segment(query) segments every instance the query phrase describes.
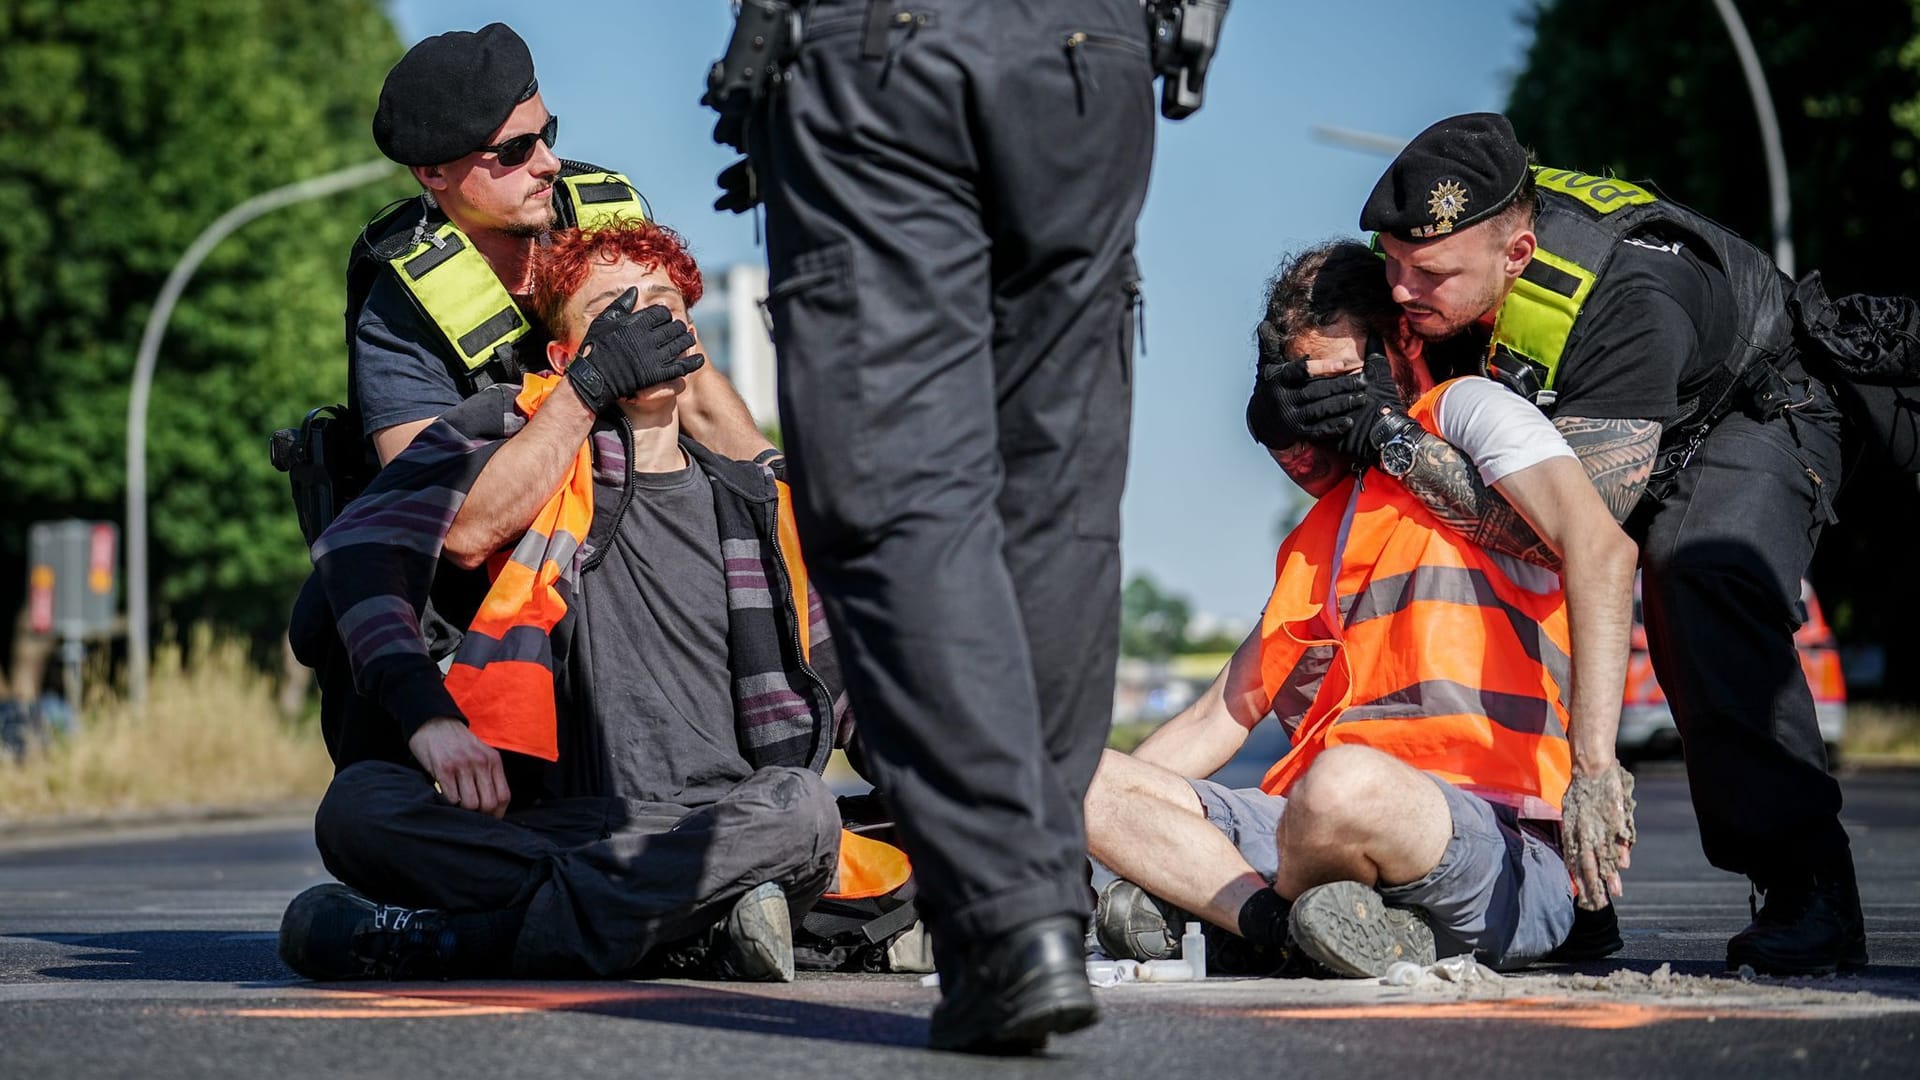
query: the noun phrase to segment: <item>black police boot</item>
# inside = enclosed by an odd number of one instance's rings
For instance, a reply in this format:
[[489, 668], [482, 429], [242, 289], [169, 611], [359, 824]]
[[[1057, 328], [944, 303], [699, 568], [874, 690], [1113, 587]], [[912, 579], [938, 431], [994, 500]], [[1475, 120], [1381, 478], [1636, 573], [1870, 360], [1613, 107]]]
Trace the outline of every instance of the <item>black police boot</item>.
[[295, 898], [285, 913], [279, 935], [279, 955], [285, 964], [303, 977], [318, 981], [357, 979], [412, 979], [447, 978], [452, 972], [455, 937], [446, 912], [380, 904], [340, 884], [330, 883], [312, 887]]
[[939, 963], [943, 997], [932, 1013], [930, 1037], [931, 1048], [983, 1054], [1026, 1054], [1043, 1050], [1051, 1034], [1078, 1031], [1096, 1022], [1100, 1014], [1085, 972], [1084, 923], [1072, 916], [1054, 916], [1027, 923], [1002, 936], [959, 948], [944, 947]]
[[1752, 923], [1729, 941], [1726, 965], [1729, 971], [1748, 966], [1761, 975], [1820, 975], [1857, 970], [1868, 964], [1863, 915], [1850, 856], [1842, 863], [1814, 875], [1755, 885], [1765, 902], [1754, 911]]
[[1542, 957], [1542, 962], [1571, 964], [1598, 960], [1621, 950], [1624, 943], [1620, 933], [1616, 908], [1610, 903], [1595, 912], [1576, 905], [1573, 922], [1568, 937], [1557, 947]]
[[792, 929], [785, 893], [776, 882], [766, 882], [749, 891], [738, 899], [718, 931], [714, 953], [714, 972], [721, 978], [745, 981], [792, 982], [795, 974]]

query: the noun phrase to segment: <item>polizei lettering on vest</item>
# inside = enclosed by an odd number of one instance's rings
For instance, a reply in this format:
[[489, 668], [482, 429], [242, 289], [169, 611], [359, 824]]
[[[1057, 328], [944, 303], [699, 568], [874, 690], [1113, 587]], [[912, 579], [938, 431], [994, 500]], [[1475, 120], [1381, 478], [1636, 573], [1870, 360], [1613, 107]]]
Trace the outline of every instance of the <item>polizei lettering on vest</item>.
[[1536, 181], [1540, 186], [1572, 196], [1604, 214], [1625, 206], [1652, 203], [1656, 198], [1638, 185], [1615, 179], [1603, 178], [1564, 169], [1541, 169], [1536, 174]]

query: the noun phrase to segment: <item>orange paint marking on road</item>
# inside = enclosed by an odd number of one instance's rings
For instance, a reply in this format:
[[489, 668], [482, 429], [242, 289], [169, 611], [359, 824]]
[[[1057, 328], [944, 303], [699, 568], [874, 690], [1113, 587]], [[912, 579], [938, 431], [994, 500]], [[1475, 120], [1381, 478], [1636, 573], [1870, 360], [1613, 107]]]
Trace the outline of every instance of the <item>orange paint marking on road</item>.
[[321, 1000], [312, 1004], [303, 1004], [188, 1011], [190, 1015], [216, 1015], [247, 1018], [346, 1020], [355, 1019], [431, 1019], [513, 1015], [537, 1012], [574, 1010], [655, 1000], [709, 996], [709, 992], [661, 987], [625, 986], [595, 987], [452, 986], [411, 989], [404, 992], [312, 990]]
[[1496, 1020], [1592, 1030], [1625, 1030], [1669, 1022], [1726, 1018], [1795, 1019], [1802, 1015], [1792, 1011], [1647, 1004], [1623, 1002], [1577, 1002], [1540, 998], [1502, 1000], [1309, 1007], [1250, 1010], [1241, 1014], [1270, 1019], [1325, 1020]]

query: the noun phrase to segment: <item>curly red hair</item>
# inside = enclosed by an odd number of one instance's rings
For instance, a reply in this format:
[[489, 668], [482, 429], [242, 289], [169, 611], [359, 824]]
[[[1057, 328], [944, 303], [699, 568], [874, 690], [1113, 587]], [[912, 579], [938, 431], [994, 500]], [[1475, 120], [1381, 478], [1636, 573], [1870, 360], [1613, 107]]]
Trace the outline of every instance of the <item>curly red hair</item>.
[[653, 221], [618, 220], [592, 231], [571, 228], [554, 231], [547, 245], [537, 248], [534, 264], [532, 306], [536, 314], [556, 336], [565, 337], [565, 302], [583, 285], [593, 264], [609, 265], [623, 261], [662, 270], [684, 297], [688, 309], [698, 302], [703, 292], [703, 278], [683, 239], [674, 231]]

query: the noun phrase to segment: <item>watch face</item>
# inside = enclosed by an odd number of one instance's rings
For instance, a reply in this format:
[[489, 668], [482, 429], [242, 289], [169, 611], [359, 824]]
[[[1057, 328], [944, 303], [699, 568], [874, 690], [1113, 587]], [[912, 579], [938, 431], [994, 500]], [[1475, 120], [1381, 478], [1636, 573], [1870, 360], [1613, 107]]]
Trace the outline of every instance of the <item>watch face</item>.
[[1411, 471], [1415, 460], [1415, 453], [1413, 443], [1404, 437], [1395, 437], [1380, 447], [1380, 461], [1382, 470], [1391, 476], [1402, 477]]

